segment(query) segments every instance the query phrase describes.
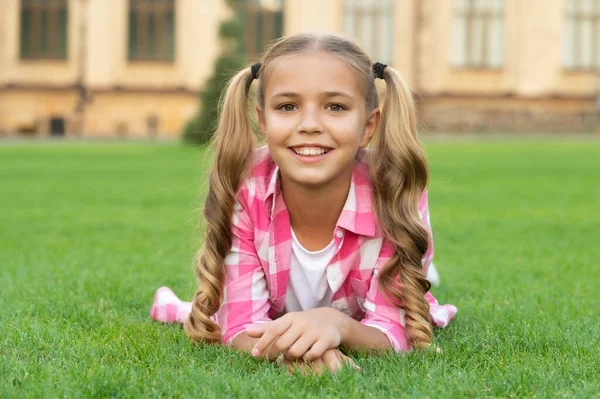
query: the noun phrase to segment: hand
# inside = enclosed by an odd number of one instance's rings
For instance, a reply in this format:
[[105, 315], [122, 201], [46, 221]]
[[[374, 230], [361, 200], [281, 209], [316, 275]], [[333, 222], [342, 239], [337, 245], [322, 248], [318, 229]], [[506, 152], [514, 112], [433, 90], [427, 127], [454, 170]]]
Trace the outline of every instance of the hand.
[[286, 368], [290, 374], [296, 371], [301, 372], [304, 376], [312, 372], [319, 375], [328, 370], [334, 374], [338, 372], [344, 365], [348, 365], [356, 370], [361, 371], [360, 367], [350, 358], [346, 356], [336, 349], [329, 349], [320, 357], [311, 362], [299, 361], [291, 361], [279, 356], [277, 360], [277, 364], [282, 367]]
[[337, 348], [341, 342], [346, 315], [332, 308], [318, 308], [300, 312], [291, 312], [272, 322], [263, 324], [255, 328], [246, 330], [248, 336], [261, 339], [253, 346], [252, 354], [255, 358], [264, 355], [272, 362], [282, 353], [286, 360], [293, 361], [301, 358], [306, 361], [314, 361], [322, 357], [327, 350]]

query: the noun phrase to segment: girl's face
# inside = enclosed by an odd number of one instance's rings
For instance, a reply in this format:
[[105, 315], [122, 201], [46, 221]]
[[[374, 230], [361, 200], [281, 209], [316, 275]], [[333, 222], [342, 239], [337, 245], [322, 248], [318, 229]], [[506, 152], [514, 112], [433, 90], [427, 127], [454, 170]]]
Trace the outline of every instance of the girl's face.
[[313, 51], [284, 56], [273, 63], [264, 87], [264, 109], [257, 108], [260, 125], [268, 145], [271, 156], [280, 169], [282, 179], [288, 184], [299, 185], [308, 188], [317, 188], [340, 182], [344, 187], [351, 177], [353, 164], [358, 149], [366, 147], [374, 132], [380, 117], [379, 109], [367, 110], [365, 96], [356, 71], [343, 60], [327, 52]]

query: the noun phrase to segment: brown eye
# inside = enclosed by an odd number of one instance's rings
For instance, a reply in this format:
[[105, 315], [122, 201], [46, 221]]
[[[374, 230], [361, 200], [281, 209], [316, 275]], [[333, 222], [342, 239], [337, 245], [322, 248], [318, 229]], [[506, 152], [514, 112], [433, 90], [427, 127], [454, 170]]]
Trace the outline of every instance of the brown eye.
[[328, 109], [334, 112], [339, 112], [344, 110], [345, 108], [345, 107], [339, 104], [330, 104], [328, 107]]
[[295, 110], [297, 108], [292, 104], [284, 104], [277, 108], [286, 112], [291, 112]]

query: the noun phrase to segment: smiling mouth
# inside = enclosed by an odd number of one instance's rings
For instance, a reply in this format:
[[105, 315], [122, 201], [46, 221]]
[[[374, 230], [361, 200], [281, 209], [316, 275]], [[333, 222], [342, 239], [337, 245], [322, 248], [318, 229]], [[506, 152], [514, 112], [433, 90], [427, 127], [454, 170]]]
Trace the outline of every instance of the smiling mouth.
[[292, 148], [290, 149], [296, 153], [296, 154], [304, 156], [318, 156], [323, 155], [329, 152], [330, 150], [331, 149], [327, 149], [318, 147], [295, 147], [297, 148]]

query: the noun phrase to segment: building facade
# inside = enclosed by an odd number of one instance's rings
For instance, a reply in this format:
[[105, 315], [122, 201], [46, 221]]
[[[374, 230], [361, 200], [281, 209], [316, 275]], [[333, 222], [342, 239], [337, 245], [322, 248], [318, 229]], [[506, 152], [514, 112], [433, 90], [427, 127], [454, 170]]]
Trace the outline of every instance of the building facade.
[[[242, 11], [246, 22], [245, 46], [249, 62], [256, 58], [267, 43], [282, 34], [315, 31], [343, 34], [361, 43], [374, 59], [398, 68], [416, 95], [422, 129], [438, 131], [595, 131], [600, 103], [600, 0], [246, 0]], [[197, 112], [199, 91], [213, 69], [213, 61], [219, 52], [218, 28], [220, 21], [232, 15], [224, 0], [5, 0], [0, 3], [0, 134], [120, 136], [138, 137], [179, 135], [185, 123]]]
[[142, 136], [177, 136], [183, 126], [198, 110], [198, 90], [213, 70], [212, 62], [219, 50], [217, 26], [219, 21], [228, 16], [229, 12], [222, 1], [186, 0], [4, 0], [0, 2], [0, 132], [7, 134], [36, 135]]
[[414, 93], [418, 103], [420, 124], [423, 130], [459, 132], [464, 131], [557, 131], [561, 132], [594, 131], [600, 123], [600, 0], [333, 0], [325, 2], [319, 9], [308, 7], [306, 0], [286, 0], [285, 15], [286, 33], [308, 30], [328, 31], [348, 35], [362, 44], [375, 59], [387, 62], [401, 71]]

